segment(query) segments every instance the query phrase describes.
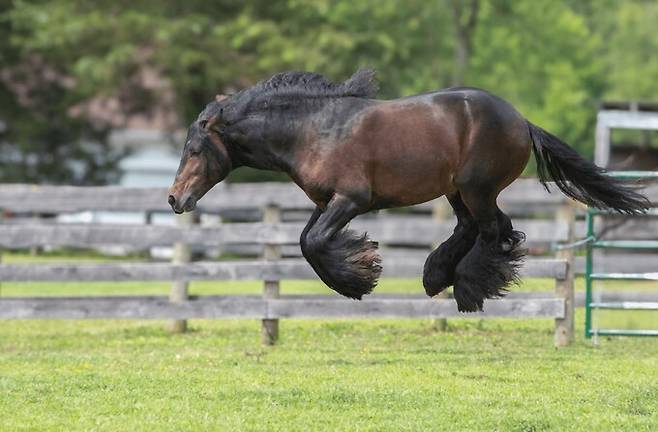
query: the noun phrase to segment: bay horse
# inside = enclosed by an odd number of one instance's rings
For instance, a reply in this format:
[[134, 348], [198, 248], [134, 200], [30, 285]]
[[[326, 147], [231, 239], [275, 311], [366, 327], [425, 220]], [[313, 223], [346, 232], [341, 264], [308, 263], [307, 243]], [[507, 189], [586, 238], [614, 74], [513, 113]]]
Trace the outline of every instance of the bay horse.
[[433, 296], [452, 285], [459, 311], [469, 312], [482, 310], [484, 300], [503, 296], [510, 283], [515, 282], [524, 251], [520, 246], [526, 235], [513, 229], [510, 218], [497, 207], [497, 195], [520, 175], [534, 151], [540, 182], [552, 180], [563, 193], [585, 204], [631, 214], [644, 212], [650, 203], [632, 187], [605, 175], [605, 170], [580, 157], [578, 153], [555, 136], [526, 120], [509, 102], [480, 89], [461, 87], [430, 92], [393, 100], [374, 100], [377, 87], [373, 70], [361, 69], [345, 82], [335, 83], [318, 74], [306, 72], [283, 72], [231, 96], [220, 96], [208, 104], [189, 128], [178, 171], [167, 200], [175, 213], [194, 210], [197, 200], [239, 166], [286, 172], [317, 206], [300, 237], [301, 252], [324, 283], [347, 298], [359, 299], [372, 291], [382, 270], [376, 242], [345, 228], [352, 218], [372, 210], [415, 205], [445, 195], [458, 218], [454, 233], [429, 255], [424, 266], [423, 282], [427, 295]]

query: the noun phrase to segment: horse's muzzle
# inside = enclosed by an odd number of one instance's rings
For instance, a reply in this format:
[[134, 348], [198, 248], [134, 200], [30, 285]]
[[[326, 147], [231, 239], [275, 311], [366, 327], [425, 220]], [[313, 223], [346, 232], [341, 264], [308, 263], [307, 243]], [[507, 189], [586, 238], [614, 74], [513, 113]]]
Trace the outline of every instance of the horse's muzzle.
[[169, 205], [171, 206], [173, 211], [177, 214], [181, 214], [185, 212], [189, 212], [194, 210], [196, 206], [196, 200], [193, 195], [188, 195], [185, 199], [177, 200], [174, 195], [169, 195], [168, 200]]

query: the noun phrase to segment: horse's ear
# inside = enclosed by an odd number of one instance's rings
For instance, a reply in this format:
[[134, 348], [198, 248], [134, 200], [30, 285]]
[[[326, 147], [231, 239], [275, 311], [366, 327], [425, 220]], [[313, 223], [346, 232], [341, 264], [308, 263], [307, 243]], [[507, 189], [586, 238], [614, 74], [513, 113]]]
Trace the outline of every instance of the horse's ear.
[[215, 96], [215, 100], [216, 102], [220, 102], [228, 98], [229, 96], [221, 94], [219, 94]]

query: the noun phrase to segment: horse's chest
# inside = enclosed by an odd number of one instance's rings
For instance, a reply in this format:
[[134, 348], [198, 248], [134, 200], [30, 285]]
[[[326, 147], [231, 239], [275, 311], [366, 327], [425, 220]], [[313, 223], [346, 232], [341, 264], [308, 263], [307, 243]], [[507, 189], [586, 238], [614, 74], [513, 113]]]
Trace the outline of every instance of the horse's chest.
[[331, 180], [331, 176], [324, 166], [321, 160], [314, 160], [308, 157], [299, 167], [294, 178], [295, 182], [300, 186], [311, 200], [320, 207], [324, 208], [330, 199], [334, 189]]
[[368, 188], [364, 167], [364, 160], [349, 155], [349, 150], [336, 148], [330, 151], [320, 152], [310, 152], [299, 160], [295, 181], [318, 206], [323, 207], [336, 192], [348, 194], [352, 191], [361, 191]]

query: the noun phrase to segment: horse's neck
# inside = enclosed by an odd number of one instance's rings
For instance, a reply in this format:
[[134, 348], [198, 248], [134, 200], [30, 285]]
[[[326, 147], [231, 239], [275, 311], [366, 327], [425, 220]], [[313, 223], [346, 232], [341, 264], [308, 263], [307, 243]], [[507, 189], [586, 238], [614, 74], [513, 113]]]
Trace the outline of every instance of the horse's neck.
[[[295, 124], [290, 124], [293, 122], [287, 122], [285, 130], [277, 127], [269, 128], [262, 141], [250, 144], [237, 149], [236, 156], [240, 165], [251, 167], [256, 169], [289, 173], [292, 168], [294, 155], [296, 150], [296, 146], [300, 144], [299, 131], [303, 129], [302, 122]], [[294, 125], [294, 129], [290, 127]]]
[[247, 151], [241, 151], [237, 158], [239, 165], [261, 170], [276, 171], [286, 171], [286, 165], [281, 163], [283, 159], [279, 153], [268, 149], [250, 149]]
[[338, 133], [352, 118], [376, 101], [357, 98], [344, 98], [332, 101], [319, 109], [311, 110], [307, 113], [284, 121], [279, 121], [263, 126], [264, 134], [264, 140], [245, 147], [240, 157], [240, 164], [258, 169], [285, 172], [294, 178], [297, 174], [295, 157], [307, 147], [313, 145], [322, 135]]

